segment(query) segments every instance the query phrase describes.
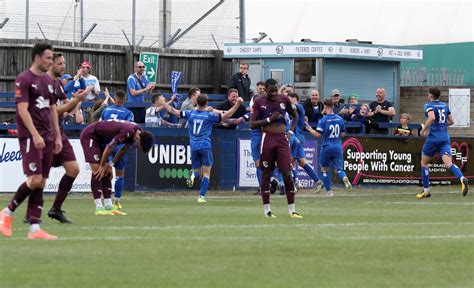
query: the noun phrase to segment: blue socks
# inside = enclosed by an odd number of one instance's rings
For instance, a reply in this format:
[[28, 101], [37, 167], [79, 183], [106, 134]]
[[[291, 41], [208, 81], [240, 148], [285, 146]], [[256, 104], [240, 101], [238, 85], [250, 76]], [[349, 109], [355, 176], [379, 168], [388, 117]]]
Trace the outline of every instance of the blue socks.
[[316, 182], [320, 179], [319, 178], [313, 168], [308, 164], [307, 164], [303, 167], [306, 172], [311, 178], [312, 179]]
[[256, 170], [256, 174], [258, 182], [258, 186], [260, 187], [262, 174], [262, 169], [259, 167], [257, 167]]
[[[429, 169], [426, 167], [421, 167], [421, 175], [424, 189], [428, 189], [430, 185], [429, 184]], [[452, 167], [451, 165], [450, 169], [451, 171], [451, 167]]]
[[457, 165], [453, 164], [449, 167], [449, 169], [453, 175], [454, 175], [459, 179], [461, 179], [463, 176], [462, 172], [460, 170]]
[[121, 198], [122, 190], [123, 192], [124, 181], [123, 177], [119, 176], [117, 176], [115, 180], [115, 190], [114, 195], [115, 199], [119, 199]]
[[331, 191], [331, 182], [330, 180], [327, 172], [322, 172], [322, 180], [325, 188], [327, 192]]
[[346, 173], [342, 170], [338, 170], [340, 171], [337, 171], [338, 178], [341, 180], [345, 179], [343, 178], [346, 177]]
[[200, 197], [204, 197], [206, 195], [209, 185], [209, 178], [205, 177], [204, 176], [201, 180]]

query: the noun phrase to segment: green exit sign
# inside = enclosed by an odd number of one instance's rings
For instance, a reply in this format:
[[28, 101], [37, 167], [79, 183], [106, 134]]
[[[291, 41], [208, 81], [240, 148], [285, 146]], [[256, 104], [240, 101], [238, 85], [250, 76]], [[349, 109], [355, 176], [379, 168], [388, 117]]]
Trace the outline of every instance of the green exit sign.
[[159, 54], [155, 53], [151, 53], [145, 52], [140, 54], [139, 61], [143, 63], [144, 63], [145, 69], [145, 74], [150, 82], [152, 83], [156, 83], [157, 75]]

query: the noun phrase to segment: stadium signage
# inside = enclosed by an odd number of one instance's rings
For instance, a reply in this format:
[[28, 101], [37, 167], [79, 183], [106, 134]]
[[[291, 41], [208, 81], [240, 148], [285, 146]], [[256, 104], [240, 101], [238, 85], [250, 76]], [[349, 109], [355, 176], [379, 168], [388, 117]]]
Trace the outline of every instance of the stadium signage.
[[[164, 189], [179, 188], [187, 188], [186, 181], [192, 168], [191, 163], [191, 154], [188, 137], [160, 136], [155, 136], [155, 145], [147, 155], [141, 153], [137, 153], [137, 167], [136, 186], [144, 188], [160, 188]], [[210, 187], [215, 189], [218, 185], [220, 172], [219, 157], [218, 149], [219, 145], [213, 140], [213, 156], [214, 160], [213, 171], [211, 178]], [[200, 183], [196, 183], [196, 188]]]
[[371, 45], [369, 46], [360, 46], [346, 45], [327, 43], [284, 43], [280, 44], [274, 43], [264, 43], [262, 44], [225, 44], [224, 53], [224, 58], [247, 58], [270, 57], [281, 57], [285, 58], [292, 57], [331, 57], [354, 58], [362, 58], [380, 60], [423, 60], [423, 50], [404, 47], [382, 46]]
[[[252, 158], [251, 151], [251, 144], [250, 140], [246, 139], [239, 139], [238, 144], [238, 156], [237, 187], [258, 187], [258, 182], [255, 168], [255, 164]], [[305, 141], [305, 157], [310, 165], [314, 167], [318, 167], [317, 160], [318, 149], [317, 148], [317, 141]], [[313, 181], [304, 170], [304, 169], [298, 166], [298, 178], [302, 187], [305, 188], [311, 188], [315, 187], [314, 179]]]
[[144, 63], [145, 69], [145, 73], [147, 76], [148, 80], [152, 83], [156, 83], [157, 78], [158, 64], [159, 54], [156, 53], [144, 52], [140, 54], [139, 61], [143, 63]]
[[[421, 150], [425, 139], [421, 138], [413, 138], [391, 137], [387, 138], [357, 137], [352, 137], [344, 139], [343, 148], [344, 168], [353, 184], [420, 184], [420, 170]], [[469, 151], [472, 151], [474, 144], [474, 139], [464, 138], [451, 138], [451, 153], [453, 158], [453, 162], [458, 166], [466, 177], [470, 178], [474, 178], [474, 165], [473, 161], [469, 161]], [[430, 180], [432, 184], [448, 184], [457, 183], [457, 179], [445, 167], [440, 157], [435, 156], [433, 161], [429, 164], [430, 176]]]
[[[25, 181], [26, 177], [23, 173], [22, 162], [22, 157], [20, 151], [19, 143], [17, 138], [0, 138], [0, 147], [3, 147], [0, 151], [0, 192], [15, 192], [20, 184]], [[70, 139], [70, 142], [74, 150], [76, 158], [79, 164], [80, 172], [74, 183], [71, 192], [90, 192], [90, 181], [92, 172], [89, 165], [85, 162], [82, 147], [79, 139]], [[60, 167], [52, 168], [50, 172], [49, 177], [46, 182], [45, 191], [50, 192], [56, 192], [60, 181], [65, 172], [64, 167]]]

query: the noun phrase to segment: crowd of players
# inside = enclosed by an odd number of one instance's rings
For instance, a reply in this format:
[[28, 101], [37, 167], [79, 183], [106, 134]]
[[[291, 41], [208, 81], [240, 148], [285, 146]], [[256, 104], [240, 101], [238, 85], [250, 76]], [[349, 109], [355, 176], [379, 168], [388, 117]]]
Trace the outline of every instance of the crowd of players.
[[[25, 221], [30, 223], [27, 238], [53, 240], [59, 238], [44, 231], [40, 227], [43, 204], [43, 190], [51, 167], [64, 166], [66, 172], [61, 181], [52, 207], [48, 212], [48, 216], [63, 223], [70, 223], [61, 207], [80, 170], [73, 149], [62, 128], [62, 118], [65, 113], [73, 110], [91, 92], [89, 88], [77, 90], [73, 98], [68, 100], [60, 78], [65, 72], [65, 59], [61, 53], [53, 52], [53, 46], [39, 42], [32, 48], [32, 66], [15, 79], [15, 98], [17, 105], [17, 127], [24, 174], [28, 177], [20, 186], [8, 205], [0, 213], [0, 231], [4, 237], [11, 237], [13, 215], [18, 206], [28, 198], [28, 204]], [[304, 109], [295, 93], [285, 93], [274, 79], [269, 79], [256, 85], [263, 86], [253, 98], [248, 117], [252, 131], [252, 155], [255, 161], [265, 217], [276, 218], [270, 207], [270, 185], [272, 174], [277, 173], [281, 176], [288, 204], [288, 213], [291, 218], [304, 218], [295, 208], [295, 180], [292, 171], [297, 165], [301, 166], [316, 183], [317, 189], [325, 187], [327, 196], [333, 195], [328, 171], [333, 168], [348, 190], [352, 186], [342, 167], [342, 139], [346, 131], [343, 117], [334, 112], [335, 102], [331, 99], [324, 100], [322, 115], [315, 130], [305, 122]], [[100, 120], [86, 127], [81, 133], [80, 140], [86, 160], [92, 169], [91, 186], [97, 215], [126, 215], [121, 209], [120, 196], [123, 187], [124, 153], [132, 144], [147, 154], [154, 144], [154, 136], [133, 122], [133, 113], [124, 107], [125, 93], [117, 90], [113, 105], [107, 106], [101, 114]], [[205, 204], [213, 160], [212, 155], [211, 136], [213, 124], [222, 122], [233, 125], [239, 120], [227, 121], [239, 108], [244, 99], [238, 97], [226, 109], [220, 110], [208, 106], [208, 97], [204, 94], [199, 94], [192, 104], [197, 108], [184, 111], [177, 110], [165, 101], [164, 97], [155, 97], [154, 102], [171, 114], [186, 120], [189, 131], [193, 172], [188, 180], [191, 184], [199, 178], [201, 186], [198, 201]], [[424, 108], [427, 120], [420, 134], [428, 136], [423, 147], [421, 165], [423, 191], [415, 196], [419, 199], [430, 197], [428, 164], [435, 153], [439, 153], [445, 165], [461, 181], [461, 189], [464, 196], [468, 193], [468, 180], [451, 160], [450, 140], [446, 127], [455, 123], [447, 105], [439, 101], [440, 89], [431, 87], [428, 94], [428, 101]], [[321, 169], [320, 178], [304, 157], [304, 134], [305, 129], [313, 136], [322, 138], [319, 162]], [[112, 170], [115, 166], [116, 176], [116, 202], [112, 204]]]

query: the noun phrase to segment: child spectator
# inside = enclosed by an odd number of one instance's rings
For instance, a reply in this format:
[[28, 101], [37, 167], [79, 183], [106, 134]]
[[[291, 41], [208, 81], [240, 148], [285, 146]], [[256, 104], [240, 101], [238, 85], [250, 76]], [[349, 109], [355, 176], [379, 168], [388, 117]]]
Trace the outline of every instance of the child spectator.
[[411, 120], [411, 115], [408, 113], [404, 113], [402, 114], [401, 114], [399, 122], [400, 124], [395, 130], [394, 135], [403, 136], [415, 136], [415, 134], [413, 130], [409, 128], [409, 123]]
[[368, 114], [370, 110], [369, 105], [365, 104], [361, 106], [358, 114], [354, 114], [350, 117], [352, 117], [351, 121], [353, 122], [357, 122], [361, 123], [361, 128], [350, 128], [348, 129], [348, 133], [353, 133], [366, 134], [370, 133], [370, 128], [376, 129], [379, 127], [378, 123], [372, 118], [374, 117], [369, 117]]

